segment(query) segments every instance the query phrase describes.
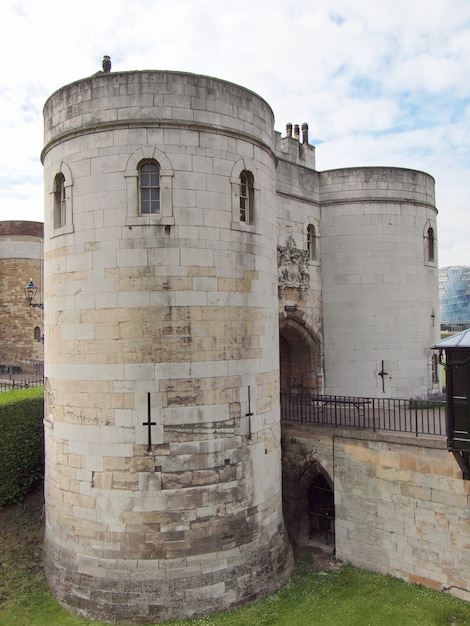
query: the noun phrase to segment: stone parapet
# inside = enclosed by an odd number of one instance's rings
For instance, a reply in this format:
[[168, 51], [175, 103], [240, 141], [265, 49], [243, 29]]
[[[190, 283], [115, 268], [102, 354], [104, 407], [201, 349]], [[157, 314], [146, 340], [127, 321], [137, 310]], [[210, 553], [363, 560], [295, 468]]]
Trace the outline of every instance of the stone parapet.
[[[139, 72], [123, 72], [101, 73], [63, 87], [48, 99], [44, 107], [45, 127], [44, 141], [46, 153], [50, 143], [67, 136], [85, 134], [99, 130], [113, 130], [118, 127], [167, 128], [175, 124], [183, 130], [199, 126], [222, 131], [226, 135], [247, 135], [252, 142], [259, 141], [273, 148], [273, 131], [274, 117], [270, 106], [256, 94], [240, 86], [215, 78], [193, 74], [162, 71], [143, 71]], [[214, 134], [210, 133], [205, 139], [209, 148], [212, 143], [217, 150], [221, 141], [214, 141]], [[134, 134], [130, 129], [129, 136]]]
[[397, 202], [418, 203], [435, 207], [434, 185], [435, 181], [429, 174], [411, 169], [374, 166], [370, 167], [344, 168], [333, 170], [324, 171], [320, 173], [321, 195], [321, 201], [327, 211], [328, 202], [338, 203], [342, 202], [355, 203], [363, 201], [384, 202]]

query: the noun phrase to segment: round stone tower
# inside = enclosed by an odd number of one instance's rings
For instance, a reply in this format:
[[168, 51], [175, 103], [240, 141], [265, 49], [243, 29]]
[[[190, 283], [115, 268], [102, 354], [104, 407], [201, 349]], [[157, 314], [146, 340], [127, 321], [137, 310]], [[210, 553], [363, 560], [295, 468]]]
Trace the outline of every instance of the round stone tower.
[[274, 592], [285, 583], [292, 569], [292, 557], [282, 518], [279, 405], [279, 354], [277, 320], [277, 273], [274, 188], [273, 113], [265, 101], [246, 89], [214, 78], [174, 72], [147, 71], [118, 73], [102, 72], [54, 92], [45, 105], [45, 145], [42, 156], [45, 176], [46, 471], [46, 575], [58, 600], [77, 614], [114, 622], [140, 623], [190, 617], [225, 610]]
[[359, 167], [321, 172], [322, 232], [322, 273], [326, 393], [341, 395], [402, 398], [423, 397], [439, 391], [436, 353], [430, 348], [440, 335], [439, 312], [436, 210], [434, 192], [434, 179], [426, 173], [402, 168], [380, 167]]
[[[0, 286], [2, 297], [2, 305], [0, 309], [0, 362], [3, 366], [1, 373], [7, 376], [8, 366], [20, 366], [24, 373], [30, 377], [42, 375], [43, 357], [43, 311], [38, 305], [42, 300], [43, 223], [31, 221], [0, 221]], [[34, 302], [35, 306], [29, 306], [24, 289], [31, 278], [38, 290]]]

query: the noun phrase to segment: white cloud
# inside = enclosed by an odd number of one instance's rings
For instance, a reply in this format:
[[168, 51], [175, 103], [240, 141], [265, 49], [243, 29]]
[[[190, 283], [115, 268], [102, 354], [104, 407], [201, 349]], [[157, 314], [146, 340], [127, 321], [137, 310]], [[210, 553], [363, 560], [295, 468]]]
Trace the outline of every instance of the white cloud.
[[436, 178], [439, 209], [439, 248], [443, 264], [470, 264], [470, 245], [465, 230], [469, 186], [470, 142], [470, 5], [467, 0], [362, 0], [358, 3], [351, 0], [286, 0], [253, 0], [236, 4], [231, 0], [106, 0], [64, 4], [58, 0], [3, 0], [0, 5], [2, 76], [0, 83], [0, 131], [2, 139], [0, 154], [0, 219], [43, 219], [42, 169], [38, 159], [42, 146], [42, 107], [49, 94], [64, 85], [99, 71], [103, 54], [112, 56], [113, 70], [154, 69], [178, 70], [211, 75], [243, 85], [267, 100], [275, 114], [277, 130], [284, 131], [286, 122], [309, 123], [311, 140], [317, 143], [317, 162], [320, 169], [377, 164], [409, 167], [428, 171]]

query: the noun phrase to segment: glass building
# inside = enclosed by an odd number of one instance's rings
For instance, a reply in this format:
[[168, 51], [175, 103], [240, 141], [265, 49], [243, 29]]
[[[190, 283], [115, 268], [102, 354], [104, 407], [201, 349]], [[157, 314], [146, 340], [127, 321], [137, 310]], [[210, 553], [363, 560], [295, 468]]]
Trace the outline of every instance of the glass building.
[[470, 328], [470, 267], [464, 266], [451, 266], [439, 269], [439, 286], [441, 329], [445, 331], [458, 332]]

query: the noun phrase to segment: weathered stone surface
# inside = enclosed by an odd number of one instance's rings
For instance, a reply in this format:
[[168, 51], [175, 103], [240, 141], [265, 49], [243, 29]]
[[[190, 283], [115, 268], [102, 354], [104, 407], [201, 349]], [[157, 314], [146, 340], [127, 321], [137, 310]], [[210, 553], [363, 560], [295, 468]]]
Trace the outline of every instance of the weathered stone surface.
[[[43, 154], [46, 187], [45, 250], [48, 402], [46, 567], [48, 579], [59, 600], [79, 614], [115, 622], [142, 623], [217, 612], [253, 600], [279, 589], [292, 570], [291, 547], [283, 528], [280, 475], [279, 391], [277, 328], [275, 178], [272, 110], [254, 93], [222, 81], [177, 73], [151, 72], [97, 75], [64, 88], [50, 98], [45, 109], [46, 145]], [[154, 158], [160, 165], [161, 214], [140, 214], [136, 175], [140, 161]], [[240, 224], [238, 188], [232, 184], [246, 168], [256, 173], [256, 224]], [[59, 171], [67, 180], [66, 224], [58, 229], [54, 216], [54, 180]], [[250, 439], [246, 422], [248, 387], [255, 416]], [[181, 126], [182, 113], [191, 117]]]
[[[353, 437], [345, 430], [333, 430], [283, 424], [283, 485], [287, 527], [294, 539], [301, 540], [305, 537], [309, 489], [313, 478], [320, 473], [329, 476], [334, 489], [336, 552], [337, 557], [360, 567], [394, 575], [409, 581], [439, 589], [455, 588], [470, 590], [470, 553], [467, 546], [470, 529], [467, 499], [468, 485], [456, 471], [457, 463], [445, 447], [445, 439], [424, 440], [403, 436], [357, 431]], [[426, 475], [418, 468], [427, 467]]]
[[[2, 331], [2, 339], [0, 343], [0, 365], [21, 367], [23, 371], [31, 377], [41, 377], [43, 372], [43, 344], [44, 324], [42, 308], [30, 307], [25, 297], [24, 287], [31, 278], [38, 289], [34, 302], [38, 304], [43, 302], [44, 293], [42, 272], [43, 238], [43, 224], [38, 222], [8, 221], [0, 221], [0, 284], [2, 296], [2, 304], [0, 320]], [[9, 374], [6, 369], [0, 376], [8, 379]]]
[[[75, 610], [100, 619], [143, 622], [206, 614], [254, 600], [278, 588], [290, 573], [292, 562], [282, 519], [279, 391], [377, 396], [388, 395], [420, 396], [439, 386], [429, 378], [430, 346], [438, 334], [437, 266], [422, 247], [429, 229], [435, 229], [434, 180], [427, 174], [401, 168], [346, 168], [324, 172], [315, 171], [315, 151], [307, 140], [277, 135], [270, 106], [250, 90], [213, 78], [175, 72], [100, 73], [57, 90], [45, 104], [45, 231], [44, 254], [46, 310], [47, 558], [48, 577], [60, 600]], [[338, 545], [359, 545], [367, 534], [377, 568], [399, 570], [396, 554], [402, 552], [409, 565], [414, 547], [435, 541], [433, 527], [455, 529], [458, 515], [444, 517], [455, 477], [454, 469], [442, 457], [439, 472], [428, 457], [413, 450], [337, 438], [334, 456], [329, 439], [319, 434], [313, 444], [293, 440], [285, 448], [287, 519], [294, 539], [308, 530], [301, 502], [315, 473], [343, 482], [335, 489]], [[139, 167], [149, 159], [159, 164], [159, 211], [146, 214], [139, 205]], [[247, 220], [240, 213], [241, 173], [253, 176]], [[57, 197], [57, 175], [65, 177], [64, 194]], [[433, 479], [416, 481], [419, 472], [433, 473]], [[429, 559], [430, 576], [437, 576], [434, 557]], [[461, 505], [470, 495], [464, 489], [458, 495]], [[371, 484], [372, 498], [362, 497]], [[78, 560], [87, 574], [77, 572]]]

